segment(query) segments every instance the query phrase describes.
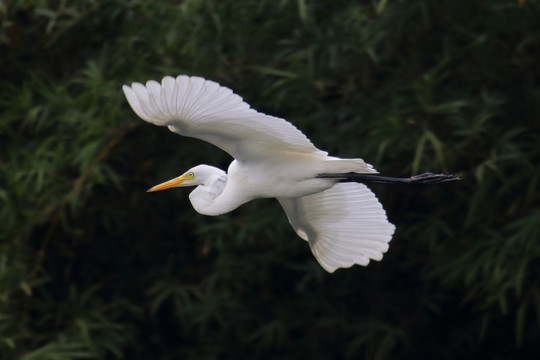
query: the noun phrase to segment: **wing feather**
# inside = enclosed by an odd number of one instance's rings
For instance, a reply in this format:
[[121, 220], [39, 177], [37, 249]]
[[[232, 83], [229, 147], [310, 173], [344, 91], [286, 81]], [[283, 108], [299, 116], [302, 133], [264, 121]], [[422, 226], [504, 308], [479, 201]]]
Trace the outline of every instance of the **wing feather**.
[[182, 75], [175, 78], [168, 76], [164, 77], [161, 83], [151, 80], [144, 85], [140, 83], [134, 83], [130, 86], [124, 85], [123, 90], [128, 101], [135, 113], [145, 121], [161, 126], [166, 126], [172, 131], [184, 136], [195, 137], [209, 142], [221, 148], [238, 160], [250, 160], [265, 157], [271, 152], [275, 157], [282, 151], [294, 151], [304, 153], [327, 153], [317, 149], [304, 134], [291, 124], [283, 119], [263, 114], [253, 109], [229, 88], [221, 86], [215, 82], [196, 77]]
[[297, 198], [278, 199], [285, 211], [291, 224], [300, 237], [308, 241], [313, 254], [325, 270], [332, 272], [338, 268], [349, 267], [355, 264], [367, 265], [370, 259], [380, 261], [387, 250], [395, 228], [387, 219], [385, 211], [375, 196], [365, 185], [357, 183], [338, 183], [331, 188], [319, 193]]
[[137, 86], [131, 87], [124, 87], [124, 93], [130, 105], [136, 114], [144, 120], [146, 121], [150, 121], [151, 117], [143, 107], [136, 92]]

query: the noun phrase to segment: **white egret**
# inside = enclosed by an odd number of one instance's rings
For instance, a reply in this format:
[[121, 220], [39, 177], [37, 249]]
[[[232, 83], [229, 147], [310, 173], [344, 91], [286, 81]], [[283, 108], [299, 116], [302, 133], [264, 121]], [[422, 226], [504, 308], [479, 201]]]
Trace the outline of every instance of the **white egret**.
[[363, 183], [342, 181], [409, 182], [442, 182], [438, 175], [428, 174], [409, 179], [399, 179], [382, 177], [374, 178], [376, 170], [360, 158], [346, 159], [333, 157], [315, 147], [306, 136], [290, 123], [282, 119], [257, 112], [231, 90], [216, 83], [202, 78], [182, 75], [175, 78], [168, 76], [159, 83], [152, 80], [143, 85], [139, 83], [123, 86], [124, 94], [135, 113], [145, 121], [161, 126], [166, 126], [175, 133], [204, 140], [228, 152], [234, 159], [226, 172], [218, 168], [206, 165], [195, 166], [180, 176], [149, 189], [154, 191], [183, 186], [197, 186], [189, 197], [195, 211], [205, 215], [218, 215], [226, 213], [255, 198], [277, 198], [297, 234], [309, 243], [312, 252], [322, 267], [329, 272], [356, 264], [367, 265], [370, 259], [381, 260], [396, 227], [387, 220], [385, 211], [373, 193]]

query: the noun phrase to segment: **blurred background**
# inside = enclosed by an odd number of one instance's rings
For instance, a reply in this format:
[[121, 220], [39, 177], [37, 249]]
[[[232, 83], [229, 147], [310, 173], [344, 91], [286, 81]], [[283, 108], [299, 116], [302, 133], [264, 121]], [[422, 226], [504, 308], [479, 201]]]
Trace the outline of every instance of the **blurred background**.
[[[384, 0], [220, 0], [152, 1], [104, 0], [84, 1], [10, 0], [0, 2], [0, 359], [502, 359], [535, 358], [540, 352], [540, 115], [540, 0], [434, 0], [412, 1]], [[317, 264], [306, 243], [296, 236], [279, 204], [273, 199], [256, 200], [222, 217], [206, 217], [195, 213], [188, 200], [189, 188], [149, 194], [145, 190], [202, 162], [227, 169], [231, 157], [203, 141], [181, 137], [140, 120], [128, 106], [120, 86], [180, 74], [203, 76], [230, 87], [257, 110], [290, 120], [320, 148], [340, 157], [361, 157], [389, 176], [404, 176], [426, 171], [453, 173], [463, 178], [459, 183], [428, 187], [372, 186], [397, 230], [383, 261], [327, 273]]]

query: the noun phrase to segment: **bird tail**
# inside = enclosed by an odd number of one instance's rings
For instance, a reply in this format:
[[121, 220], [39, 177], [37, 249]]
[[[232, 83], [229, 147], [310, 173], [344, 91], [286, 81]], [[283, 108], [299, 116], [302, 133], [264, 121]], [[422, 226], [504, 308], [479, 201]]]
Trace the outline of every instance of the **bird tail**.
[[363, 159], [357, 158], [350, 158], [346, 159], [328, 156], [327, 156], [324, 162], [325, 169], [323, 173], [345, 173], [349, 172], [362, 173], [379, 173], [373, 167], [373, 166], [367, 163]]
[[279, 198], [278, 200], [284, 209], [293, 228], [301, 238], [308, 241], [312, 252], [323, 268], [328, 272], [332, 272], [339, 268], [345, 268], [357, 264], [365, 266], [371, 260], [381, 260], [386, 250], [396, 227], [387, 220], [386, 213], [375, 196], [365, 185], [357, 183], [338, 183], [331, 188], [322, 192], [298, 198]]

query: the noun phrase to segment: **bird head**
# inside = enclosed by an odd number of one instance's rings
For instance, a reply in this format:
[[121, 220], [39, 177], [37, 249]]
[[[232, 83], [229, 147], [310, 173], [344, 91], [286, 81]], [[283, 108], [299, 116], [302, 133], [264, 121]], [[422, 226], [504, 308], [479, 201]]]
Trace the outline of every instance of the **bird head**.
[[163, 190], [175, 187], [184, 187], [191, 186], [204, 185], [212, 175], [215, 175], [217, 171], [223, 173], [223, 171], [219, 169], [206, 165], [199, 165], [190, 169], [182, 175], [157, 185], [147, 190], [147, 192], [151, 192]]

